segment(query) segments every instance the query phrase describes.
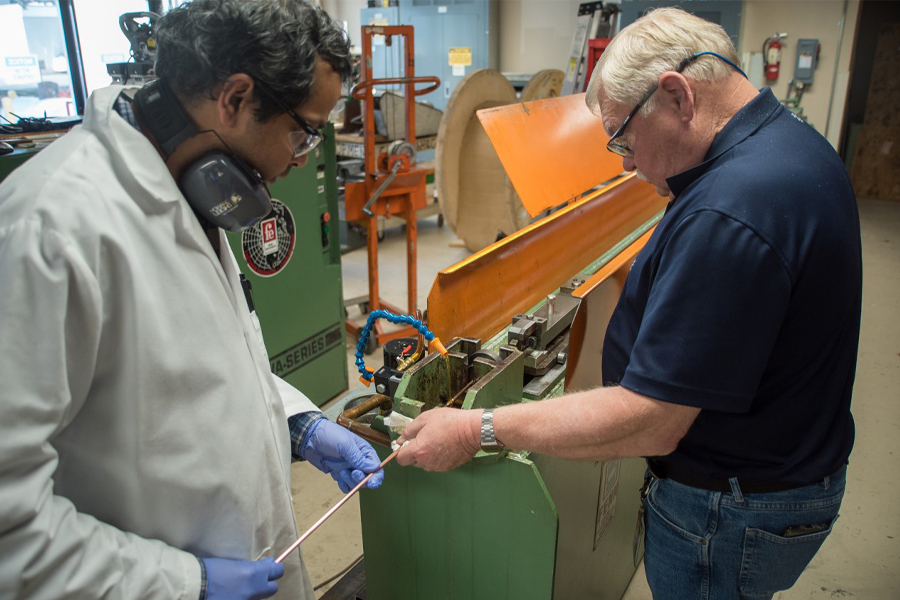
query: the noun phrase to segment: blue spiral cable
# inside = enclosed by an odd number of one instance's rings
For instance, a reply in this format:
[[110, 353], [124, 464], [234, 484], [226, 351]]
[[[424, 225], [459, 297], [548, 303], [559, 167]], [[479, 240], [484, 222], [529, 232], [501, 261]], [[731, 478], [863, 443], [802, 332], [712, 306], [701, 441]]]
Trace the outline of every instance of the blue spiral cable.
[[[422, 322], [409, 315], [399, 315], [383, 310], [377, 310], [370, 313], [358, 339], [355, 363], [361, 375], [361, 379], [367, 386], [371, 381], [375, 372], [365, 366], [363, 356], [363, 352], [372, 329], [376, 321], [383, 318], [394, 324], [403, 324], [413, 326], [424, 338], [429, 344], [436, 339], [435, 334], [428, 330]], [[440, 349], [444, 348], [440, 345]]]

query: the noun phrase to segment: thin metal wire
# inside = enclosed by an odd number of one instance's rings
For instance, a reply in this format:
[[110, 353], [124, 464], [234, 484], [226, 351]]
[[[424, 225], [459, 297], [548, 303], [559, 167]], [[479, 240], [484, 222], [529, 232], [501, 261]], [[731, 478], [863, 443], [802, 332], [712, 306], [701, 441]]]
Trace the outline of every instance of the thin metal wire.
[[381, 470], [396, 457], [402, 448], [402, 446], [388, 456], [380, 465], [378, 470], [368, 475], [330, 509], [274, 561], [280, 563], [322, 524], [331, 516], [358, 491], [363, 487], [374, 474]]

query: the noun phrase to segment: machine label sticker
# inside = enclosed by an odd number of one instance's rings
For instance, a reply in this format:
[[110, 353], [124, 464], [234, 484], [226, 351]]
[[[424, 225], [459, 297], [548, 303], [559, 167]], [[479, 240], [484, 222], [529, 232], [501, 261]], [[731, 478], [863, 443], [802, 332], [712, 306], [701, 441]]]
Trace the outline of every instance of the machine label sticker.
[[283, 377], [299, 369], [333, 348], [341, 345], [341, 324], [334, 324], [270, 358], [271, 371], [279, 377]]
[[277, 274], [287, 265], [291, 257], [295, 244], [295, 222], [292, 214], [287, 206], [276, 199], [272, 199], [273, 210], [270, 217], [245, 230], [242, 235], [242, 247], [245, 260], [254, 273], [262, 277], [269, 277]]
[[448, 57], [448, 62], [449, 66], [472, 66], [472, 49], [469, 47], [455, 47], [453, 48], [449, 48]]
[[603, 470], [601, 480], [598, 502], [594, 546], [595, 552], [602, 537], [608, 528], [615, 514], [618, 491], [620, 464], [621, 460], [604, 461], [601, 466]]
[[278, 250], [276, 218], [272, 218], [262, 221], [260, 224], [262, 235], [262, 239], [263, 251], [266, 256], [270, 255]]

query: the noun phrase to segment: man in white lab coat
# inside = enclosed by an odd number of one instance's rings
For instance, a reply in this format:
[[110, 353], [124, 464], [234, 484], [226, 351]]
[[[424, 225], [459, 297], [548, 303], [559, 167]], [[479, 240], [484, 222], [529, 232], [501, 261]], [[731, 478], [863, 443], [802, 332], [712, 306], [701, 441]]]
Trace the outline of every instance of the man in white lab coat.
[[[271, 559], [297, 539], [289, 474], [291, 459], [305, 459], [332, 475], [345, 492], [378, 467], [378, 459], [369, 444], [326, 420], [307, 398], [271, 374], [257, 319], [249, 310], [222, 227], [237, 230], [261, 219], [269, 209], [265, 184], [304, 164], [351, 73], [348, 37], [322, 10], [301, 0], [198, 0], [165, 14], [157, 28], [159, 81], [139, 92], [114, 86], [92, 94], [83, 123], [13, 173], [0, 189], [0, 598], [242, 599], [271, 597], [314, 599], [299, 550], [277, 565]], [[370, 479], [369, 488], [380, 485], [381, 473]]]

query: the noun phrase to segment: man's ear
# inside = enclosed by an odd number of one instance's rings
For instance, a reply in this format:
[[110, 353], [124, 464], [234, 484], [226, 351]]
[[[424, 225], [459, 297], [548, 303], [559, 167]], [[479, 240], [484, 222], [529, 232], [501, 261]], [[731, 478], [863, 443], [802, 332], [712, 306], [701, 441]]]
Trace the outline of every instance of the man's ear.
[[243, 73], [237, 73], [230, 76], [222, 85], [216, 101], [216, 109], [219, 120], [225, 127], [234, 127], [248, 117], [252, 117], [255, 106], [254, 95], [255, 83], [252, 77]]
[[694, 95], [691, 86], [687, 80], [682, 74], [672, 71], [664, 73], [660, 78], [659, 86], [663, 104], [667, 107], [676, 112], [682, 122], [687, 122], [693, 119], [695, 115]]

